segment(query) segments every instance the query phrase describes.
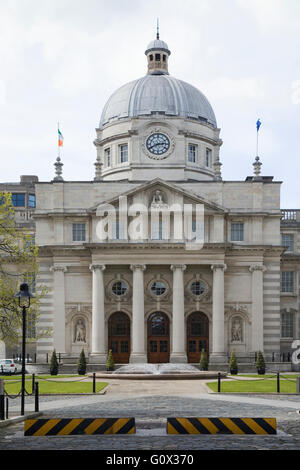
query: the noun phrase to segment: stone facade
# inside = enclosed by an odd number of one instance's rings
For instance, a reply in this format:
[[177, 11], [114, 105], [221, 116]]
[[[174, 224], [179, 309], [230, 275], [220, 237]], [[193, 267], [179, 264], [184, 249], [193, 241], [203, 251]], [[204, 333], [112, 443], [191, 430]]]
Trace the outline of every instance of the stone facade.
[[[292, 341], [299, 338], [300, 211], [282, 211], [280, 207], [280, 183], [269, 177], [260, 176], [260, 161], [256, 158], [253, 175], [242, 181], [222, 181], [219, 155], [222, 142], [209, 102], [199, 92], [175, 79], [168, 79], [168, 62], [162, 70], [162, 55], [156, 66], [150, 63], [150, 52], [170, 55], [166, 44], [159, 40], [147, 48], [148, 73], [151, 77], [151, 88], [148, 81], [125, 85], [108, 102], [103, 112], [95, 142], [97, 153], [94, 180], [84, 182], [64, 181], [61, 170], [59, 179], [35, 184], [36, 208], [34, 213], [36, 242], [39, 247], [39, 281], [48, 287], [48, 293], [42, 300], [38, 329], [52, 328], [52, 336], [38, 339], [36, 345], [37, 360], [42, 362], [55, 349], [66, 360], [75, 361], [83, 348], [90, 363], [104, 364], [109, 349], [113, 350], [116, 362], [199, 362], [201, 349], [207, 349], [211, 363], [224, 364], [234, 348], [239, 361], [251, 362], [259, 349], [269, 361], [278, 361], [282, 353], [291, 352]], [[184, 230], [178, 238], [178, 221], [173, 210], [166, 230], [162, 211], [175, 207], [182, 215], [188, 207], [202, 207], [203, 241], [198, 245], [189, 241]], [[142, 236], [131, 237], [128, 228], [143, 227]], [[99, 226], [114, 231], [103, 238], [99, 237]], [[116, 215], [111, 224], [107, 223], [108, 208], [113, 208]], [[161, 214], [154, 225], [150, 215], [153, 207]], [[160, 94], [171, 87], [168, 103]], [[194, 94], [193, 113], [189, 108], [190, 93]], [[126, 201], [126, 219], [120, 206]], [[144, 109], [146, 103], [153, 103], [153, 108]]]

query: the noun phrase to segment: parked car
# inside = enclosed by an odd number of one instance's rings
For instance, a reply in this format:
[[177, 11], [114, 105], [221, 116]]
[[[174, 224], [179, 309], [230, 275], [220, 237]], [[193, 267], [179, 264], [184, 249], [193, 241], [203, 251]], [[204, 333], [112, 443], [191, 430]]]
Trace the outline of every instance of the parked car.
[[8, 375], [14, 374], [18, 372], [18, 367], [14, 360], [12, 359], [0, 359], [0, 374], [10, 374]]

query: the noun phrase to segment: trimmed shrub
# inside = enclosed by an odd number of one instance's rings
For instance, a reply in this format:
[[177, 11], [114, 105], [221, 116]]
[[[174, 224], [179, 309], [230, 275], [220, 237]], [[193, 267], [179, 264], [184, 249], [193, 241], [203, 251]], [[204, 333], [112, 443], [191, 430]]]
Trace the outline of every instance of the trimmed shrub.
[[110, 348], [108, 355], [106, 363], [106, 367], [108, 371], [113, 371], [115, 368], [114, 358], [113, 357], [112, 351]]
[[229, 365], [230, 372], [233, 376], [234, 375], [238, 373], [238, 365], [236, 356], [235, 351], [234, 349], [231, 354]]
[[205, 371], [209, 370], [208, 369], [208, 360], [206, 352], [203, 348], [201, 352], [200, 365], [200, 370]]
[[82, 349], [81, 353], [80, 353], [77, 366], [78, 368], [78, 374], [81, 375], [85, 375], [86, 371], [87, 363], [86, 364], [86, 359], [84, 351], [84, 349]]
[[265, 374], [265, 363], [263, 355], [261, 351], [258, 351], [257, 359], [256, 363], [257, 373], [261, 375]]
[[56, 354], [56, 350], [54, 348], [54, 350], [51, 357], [50, 362], [50, 375], [57, 375], [58, 373], [59, 366]]

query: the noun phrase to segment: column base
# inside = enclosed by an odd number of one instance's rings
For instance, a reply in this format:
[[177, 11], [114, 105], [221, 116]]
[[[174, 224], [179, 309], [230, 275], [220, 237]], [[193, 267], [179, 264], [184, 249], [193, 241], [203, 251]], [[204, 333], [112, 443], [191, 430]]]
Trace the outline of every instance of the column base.
[[172, 363], [187, 363], [187, 355], [184, 353], [171, 353], [169, 362]]
[[212, 364], [221, 364], [228, 363], [228, 358], [226, 354], [224, 353], [212, 353], [209, 357], [209, 363]]
[[132, 353], [130, 356], [129, 363], [142, 363], [144, 364], [148, 362], [147, 359], [147, 355], [144, 353]]
[[107, 354], [103, 353], [91, 353], [89, 356], [89, 363], [92, 364], [106, 364], [107, 358]]

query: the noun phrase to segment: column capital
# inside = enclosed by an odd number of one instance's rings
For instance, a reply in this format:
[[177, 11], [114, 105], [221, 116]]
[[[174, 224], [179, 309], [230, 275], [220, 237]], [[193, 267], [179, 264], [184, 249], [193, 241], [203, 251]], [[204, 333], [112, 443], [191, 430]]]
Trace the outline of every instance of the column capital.
[[227, 265], [223, 263], [215, 263], [217, 264], [212, 264], [211, 267], [212, 271], [214, 271], [218, 269], [220, 269], [224, 271], [226, 271], [227, 267]]
[[146, 269], [146, 265], [144, 264], [132, 264], [131, 266], [130, 264], [130, 268], [132, 271], [136, 271], [139, 270], [144, 271]]
[[173, 272], [174, 271], [178, 269], [179, 271], [179, 269], [183, 271], [186, 270], [186, 265], [182, 264], [173, 264], [175, 265], [171, 265], [170, 268]]
[[103, 264], [91, 264], [89, 267], [90, 270], [93, 271], [99, 270], [104, 271], [106, 268], [107, 267]]
[[55, 272], [59, 271], [64, 273], [67, 272], [67, 267], [62, 265], [54, 265], [50, 267], [50, 270], [51, 272]]
[[266, 271], [266, 267], [263, 265], [257, 264], [255, 265], [251, 265], [249, 266], [249, 270], [251, 273], [255, 271], [262, 271], [262, 272]]

